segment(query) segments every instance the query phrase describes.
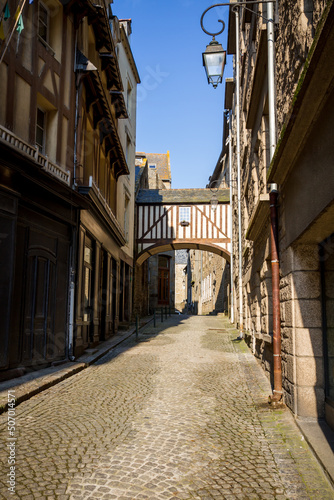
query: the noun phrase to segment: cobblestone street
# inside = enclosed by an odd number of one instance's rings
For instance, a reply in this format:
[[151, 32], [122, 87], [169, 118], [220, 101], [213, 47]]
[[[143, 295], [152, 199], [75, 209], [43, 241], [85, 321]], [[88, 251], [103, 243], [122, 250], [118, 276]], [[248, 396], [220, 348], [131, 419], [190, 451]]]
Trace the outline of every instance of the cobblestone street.
[[8, 492], [7, 413], [0, 415], [1, 433], [4, 438], [1, 453], [1, 498], [40, 499], [178, 499], [334, 499], [334, 492], [287, 409], [270, 409], [267, 404], [270, 385], [254, 357], [243, 342], [232, 341], [238, 336], [225, 318], [174, 316], [155, 328], [151, 325], [140, 332], [138, 343], [133, 335], [94, 365], [22, 403], [16, 409], [16, 494]]

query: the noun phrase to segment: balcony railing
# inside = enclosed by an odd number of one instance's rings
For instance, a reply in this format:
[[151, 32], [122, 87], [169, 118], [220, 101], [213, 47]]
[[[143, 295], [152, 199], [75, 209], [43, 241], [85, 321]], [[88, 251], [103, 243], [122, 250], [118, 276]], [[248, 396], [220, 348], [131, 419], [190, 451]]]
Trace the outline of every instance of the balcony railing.
[[40, 153], [38, 147], [32, 145], [28, 143], [21, 139], [12, 132], [4, 127], [0, 125], [0, 141], [5, 144], [9, 146], [16, 151], [32, 160], [36, 163], [45, 171], [65, 184], [70, 185], [70, 172], [62, 167], [52, 162], [45, 156]]

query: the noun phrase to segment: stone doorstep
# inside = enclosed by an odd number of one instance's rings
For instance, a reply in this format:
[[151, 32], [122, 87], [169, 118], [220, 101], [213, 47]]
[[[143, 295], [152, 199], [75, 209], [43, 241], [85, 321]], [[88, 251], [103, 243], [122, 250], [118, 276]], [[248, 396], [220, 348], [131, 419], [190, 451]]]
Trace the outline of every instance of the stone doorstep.
[[[136, 332], [136, 327], [132, 327], [126, 331], [120, 332], [108, 340], [103, 342], [95, 348], [86, 350], [85, 353], [76, 360], [72, 362], [64, 362], [62, 365], [54, 366], [24, 374], [23, 376], [13, 379], [0, 382], [0, 414], [4, 413], [8, 408], [8, 393], [12, 388], [16, 406], [22, 402], [75, 374], [97, 361], [111, 350]], [[153, 316], [142, 320], [140, 325], [140, 329], [147, 325], [149, 322], [153, 321]]]
[[324, 470], [333, 487], [334, 487], [334, 432], [325, 421], [312, 419], [304, 419], [296, 417], [295, 421], [320, 464]]

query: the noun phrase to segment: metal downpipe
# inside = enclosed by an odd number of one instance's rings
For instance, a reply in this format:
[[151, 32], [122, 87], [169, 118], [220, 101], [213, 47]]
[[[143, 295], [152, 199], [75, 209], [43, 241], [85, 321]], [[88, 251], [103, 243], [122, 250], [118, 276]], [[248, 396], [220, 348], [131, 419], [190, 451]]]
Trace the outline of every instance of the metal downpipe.
[[239, 27], [239, 10], [237, 6], [234, 11], [235, 12], [236, 30], [236, 117], [237, 139], [237, 180], [238, 202], [238, 247], [239, 269], [238, 283], [239, 297], [239, 339], [243, 338], [243, 290], [242, 267], [242, 232], [241, 209], [241, 183], [240, 136], [240, 58]]
[[232, 178], [232, 113], [228, 113], [229, 135], [229, 140], [228, 138], [229, 146], [229, 164], [230, 196], [230, 213], [229, 222], [231, 234], [231, 247], [230, 268], [230, 272], [231, 294], [231, 315], [230, 319], [231, 323], [234, 323], [234, 275], [233, 268], [234, 264], [233, 260], [233, 200], [232, 191], [233, 187]]
[[273, 355], [274, 377], [274, 384], [273, 395], [269, 396], [269, 403], [276, 403], [282, 401], [282, 374], [281, 351], [281, 336], [280, 313], [280, 287], [278, 241], [278, 228], [277, 205], [277, 201], [278, 193], [277, 184], [271, 184], [270, 189], [270, 208], [271, 226], [270, 230], [271, 234], [271, 258], [272, 280], [273, 312]]

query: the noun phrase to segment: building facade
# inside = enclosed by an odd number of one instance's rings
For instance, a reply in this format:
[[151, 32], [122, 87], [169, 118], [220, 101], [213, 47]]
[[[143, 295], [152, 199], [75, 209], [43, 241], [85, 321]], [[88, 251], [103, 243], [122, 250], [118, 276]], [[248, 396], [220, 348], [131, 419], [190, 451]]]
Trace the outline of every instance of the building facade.
[[[77, 113], [76, 162], [75, 182], [78, 190], [87, 199], [88, 209], [80, 211], [80, 225], [78, 239], [78, 260], [76, 284], [77, 288], [75, 310], [76, 337], [74, 351], [76, 356], [88, 346], [112, 336], [120, 326], [127, 326], [131, 320], [132, 305], [134, 233], [135, 140], [136, 136], [136, 86], [140, 81], [130, 47], [131, 21], [127, 20], [119, 21], [113, 14], [110, 6], [99, 10], [101, 23], [92, 23], [88, 15], [80, 20], [77, 41], [77, 65], [78, 77], [76, 101], [78, 105]], [[73, 3], [74, 14], [80, 17], [82, 12], [76, 13], [77, 5]]]
[[1, 371], [10, 374], [21, 373], [24, 369], [42, 366], [64, 358], [68, 353], [67, 333], [68, 329], [68, 291], [78, 212], [82, 203], [81, 197], [72, 190], [74, 125], [75, 114], [74, 103], [75, 73], [68, 70], [74, 66], [74, 27], [70, 19], [65, 15], [60, 2], [51, 2], [47, 5], [37, 1], [30, 5], [26, 2], [20, 19], [24, 22], [24, 30], [13, 29], [17, 2], [9, 1], [1, 17], [1, 28], [2, 34], [0, 76], [1, 220], [1, 306], [2, 310], [1, 347]]
[[[152, 314], [154, 310], [169, 307], [173, 310], [175, 306], [175, 251], [169, 251], [150, 257], [141, 265], [136, 265], [135, 294], [135, 307], [136, 313], [142, 316], [148, 314]], [[136, 152], [136, 195], [141, 189], [148, 190], [171, 189], [171, 177], [170, 154], [168, 150], [167, 153], [160, 154]]]
[[185, 248], [184, 250], [177, 250], [175, 254], [175, 308], [179, 311], [183, 313], [188, 312], [188, 274], [187, 270], [188, 258], [188, 252]]
[[[333, 47], [333, 33], [334, 11], [332, 1], [298, 2], [286, 0], [280, 2], [275, 33], [275, 101], [277, 138], [275, 154], [270, 162], [269, 133], [267, 39], [266, 5], [253, 6], [254, 13], [240, 9], [240, 104], [241, 182], [242, 253], [238, 249], [238, 231], [237, 190], [233, 179], [237, 179], [236, 142], [236, 96], [234, 82], [226, 81], [225, 106], [231, 112], [232, 124], [233, 177], [232, 182], [234, 261], [233, 267], [236, 315], [239, 326], [243, 324], [247, 341], [273, 382], [273, 274], [272, 270], [273, 250], [270, 234], [276, 230], [269, 215], [277, 210], [277, 239], [280, 263], [279, 286], [279, 315], [282, 363], [283, 399], [295, 414], [303, 417], [324, 418], [334, 428], [333, 313], [333, 293], [334, 172], [332, 166], [334, 152], [332, 138], [334, 69], [325, 62]], [[234, 55], [236, 35], [234, 14], [230, 13], [228, 51]], [[271, 213], [269, 197], [270, 186], [278, 191], [277, 207], [273, 201]], [[239, 256], [241, 257], [242, 287], [238, 287], [239, 273]], [[242, 315], [239, 306], [239, 290], [242, 290]]]
[[211, 252], [196, 250], [189, 250], [187, 269], [187, 300], [188, 312], [194, 314], [203, 315], [223, 313], [227, 315], [229, 311], [230, 271], [230, 265], [224, 258]]
[[108, 2], [37, 0], [33, 2], [9, 0], [4, 7], [0, 19], [0, 139], [1, 157], [0, 161], [1, 267], [1, 301], [3, 326], [1, 330], [1, 376], [8, 378], [79, 354], [91, 344], [109, 336], [116, 331], [119, 323], [130, 315], [131, 285], [133, 261], [133, 228], [134, 183], [136, 86], [139, 80], [129, 45], [130, 21], [117, 22]]
[[[232, 255], [229, 261], [213, 252], [189, 249], [186, 269], [187, 283], [187, 310], [193, 314], [197, 314], [202, 315], [224, 313], [231, 317], [231, 290], [230, 283], [231, 279], [230, 275], [231, 261]], [[223, 142], [222, 151], [212, 174], [209, 178], [206, 188], [210, 188], [211, 197], [215, 198], [219, 189], [226, 189], [229, 197], [229, 193], [230, 184], [229, 177], [229, 154], [227, 117], [224, 115]], [[215, 207], [210, 209], [214, 214], [217, 208]]]

